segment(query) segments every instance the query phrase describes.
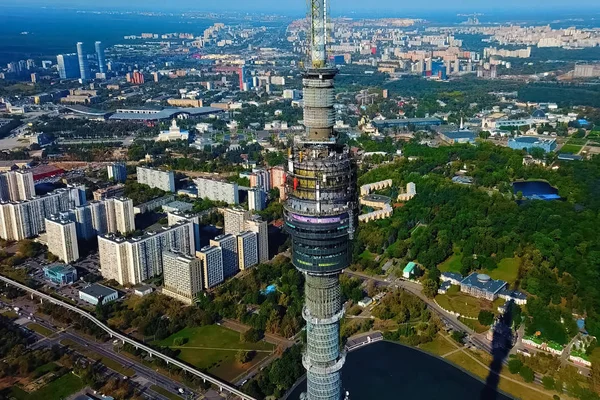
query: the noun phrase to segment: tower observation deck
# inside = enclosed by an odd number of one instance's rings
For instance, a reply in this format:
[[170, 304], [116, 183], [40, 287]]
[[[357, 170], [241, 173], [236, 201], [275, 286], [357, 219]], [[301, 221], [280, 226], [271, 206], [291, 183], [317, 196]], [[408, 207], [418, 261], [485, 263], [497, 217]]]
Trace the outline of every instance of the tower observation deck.
[[339, 144], [333, 128], [335, 122], [334, 101], [334, 79], [338, 69], [327, 65], [326, 43], [327, 33], [327, 14], [325, 0], [309, 0], [310, 33], [310, 66], [303, 70], [303, 81], [305, 140], [298, 143], [289, 151], [286, 180], [285, 228], [292, 238], [292, 261], [295, 267], [305, 275], [305, 302], [303, 314], [307, 327], [307, 346], [303, 358], [303, 364], [307, 372], [307, 391], [302, 398], [310, 400], [340, 400], [342, 396], [341, 371], [345, 358], [339, 338], [339, 322], [344, 313], [338, 275], [350, 264], [352, 251], [350, 245], [356, 224], [357, 209], [356, 166], [347, 146]]

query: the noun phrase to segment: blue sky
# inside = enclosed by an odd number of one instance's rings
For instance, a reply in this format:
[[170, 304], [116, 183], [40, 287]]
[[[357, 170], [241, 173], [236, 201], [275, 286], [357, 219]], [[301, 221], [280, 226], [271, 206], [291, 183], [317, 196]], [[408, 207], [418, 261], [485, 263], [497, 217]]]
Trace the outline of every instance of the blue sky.
[[[562, 9], [572, 11], [590, 9], [600, 10], [600, 2], [596, 0], [579, 0], [575, 2], [568, 2], [564, 0], [505, 0], [495, 1], [473, 0], [428, 0], [424, 2], [403, 0], [330, 0], [332, 9], [335, 14], [366, 13], [377, 13], [389, 11], [400, 14], [404, 12], [418, 12], [429, 13], [444, 12], [509, 11], [513, 10], [547, 13]], [[94, 7], [101, 8], [122, 8], [146, 10], [170, 10], [174, 11], [186, 9], [213, 11], [242, 11], [246, 12], [259, 11], [273, 11], [293, 14], [303, 12], [307, 6], [305, 0], [126, 0], [18, 0], [17, 5], [22, 6], [63, 6], [89, 9]]]

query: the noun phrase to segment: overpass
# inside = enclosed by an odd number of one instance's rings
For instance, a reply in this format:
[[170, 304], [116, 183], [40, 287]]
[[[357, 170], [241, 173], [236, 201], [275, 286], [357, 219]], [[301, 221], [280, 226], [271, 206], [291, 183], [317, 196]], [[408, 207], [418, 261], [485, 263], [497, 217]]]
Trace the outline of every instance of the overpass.
[[4, 282], [27, 292], [42, 299], [63, 307], [80, 315], [91, 321], [106, 332], [112, 337], [116, 338], [124, 343], [128, 343], [136, 348], [144, 351], [154, 357], [160, 358], [168, 364], [172, 364], [183, 370], [215, 385], [222, 391], [224, 390], [244, 400], [255, 400], [254, 398], [227, 384], [209, 375], [203, 373], [178, 360], [167, 356], [154, 349], [113, 330], [89, 313], [79, 308], [52, 297], [46, 294], [15, 281], [0, 275], [0, 280]]

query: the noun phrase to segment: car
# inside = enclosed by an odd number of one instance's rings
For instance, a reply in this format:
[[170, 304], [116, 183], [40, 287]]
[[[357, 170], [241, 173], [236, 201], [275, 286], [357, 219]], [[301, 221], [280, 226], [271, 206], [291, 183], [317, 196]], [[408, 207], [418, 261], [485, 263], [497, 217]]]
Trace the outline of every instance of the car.
[[185, 392], [183, 388], [179, 388], [177, 389], [180, 394], [184, 394]]

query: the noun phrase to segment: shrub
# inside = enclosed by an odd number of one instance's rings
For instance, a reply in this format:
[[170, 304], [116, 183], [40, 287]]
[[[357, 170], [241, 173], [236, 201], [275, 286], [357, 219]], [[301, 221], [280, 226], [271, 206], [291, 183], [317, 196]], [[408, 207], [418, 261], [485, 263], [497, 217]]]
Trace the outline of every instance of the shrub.
[[509, 360], [508, 364], [508, 368], [509, 370], [512, 374], [516, 374], [519, 373], [523, 366], [523, 363], [518, 359], [514, 358], [514, 359]]
[[527, 366], [523, 366], [520, 370], [519, 374], [521, 375], [525, 382], [529, 383], [534, 381], [535, 376], [534, 372], [531, 368]]

